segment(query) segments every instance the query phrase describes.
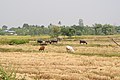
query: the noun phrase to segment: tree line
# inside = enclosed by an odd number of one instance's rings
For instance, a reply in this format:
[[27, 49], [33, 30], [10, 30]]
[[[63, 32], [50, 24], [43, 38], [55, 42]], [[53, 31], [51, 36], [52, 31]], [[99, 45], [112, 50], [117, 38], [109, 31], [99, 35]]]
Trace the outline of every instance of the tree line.
[[[16, 27], [18, 28], [13, 27], [8, 30], [14, 31], [16, 31], [14, 32], [18, 35], [29, 35], [33, 36], [38, 35], [50, 35], [52, 37], [57, 37], [61, 35], [63, 36], [67, 36], [72, 37], [70, 36], [75, 36], [79, 35], [77, 36], [84, 35], [110, 35], [119, 34], [120, 32], [120, 26], [116, 26], [108, 24], [96, 24], [96, 23], [91, 26], [87, 26], [89, 25], [84, 26], [74, 25], [70, 26], [54, 25], [50, 24], [50, 25], [46, 27], [47, 26], [41, 25], [42, 26], [35, 25], [23, 24], [23, 26], [21, 27]], [[6, 31], [5, 33], [4, 30], [7, 30], [8, 27], [4, 25], [0, 30], [0, 35], [6, 35]]]

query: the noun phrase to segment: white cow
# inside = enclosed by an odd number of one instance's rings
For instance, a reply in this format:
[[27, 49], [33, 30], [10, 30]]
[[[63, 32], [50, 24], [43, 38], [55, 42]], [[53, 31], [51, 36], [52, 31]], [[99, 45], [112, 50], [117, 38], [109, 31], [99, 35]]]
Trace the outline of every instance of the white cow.
[[68, 52], [73, 52], [74, 54], [75, 50], [72, 48], [74, 47], [69, 46], [66, 46], [67, 53]]

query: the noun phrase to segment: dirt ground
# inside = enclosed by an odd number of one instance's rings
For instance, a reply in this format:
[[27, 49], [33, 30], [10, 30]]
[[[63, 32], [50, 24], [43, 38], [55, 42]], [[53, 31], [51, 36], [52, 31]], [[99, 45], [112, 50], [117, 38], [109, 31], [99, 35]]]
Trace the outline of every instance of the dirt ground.
[[92, 56], [88, 56], [76, 55], [69, 53], [63, 53], [49, 52], [51, 53], [45, 52], [25, 52], [0, 52], [0, 64], [6, 67], [12, 66], [12, 68], [16, 69], [17, 75], [21, 75], [24, 76], [25, 74], [25, 78], [28, 80], [120, 80], [120, 58], [118, 57], [108, 57]]

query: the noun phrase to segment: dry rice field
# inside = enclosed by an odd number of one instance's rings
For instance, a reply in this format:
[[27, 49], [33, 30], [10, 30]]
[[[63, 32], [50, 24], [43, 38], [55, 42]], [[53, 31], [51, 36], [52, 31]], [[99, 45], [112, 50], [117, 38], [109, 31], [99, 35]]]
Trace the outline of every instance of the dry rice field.
[[[8, 50], [7, 52], [1, 51], [0, 54], [0, 64], [4, 67], [6, 68], [11, 66], [16, 70], [17, 76], [25, 76], [25, 79], [28, 80], [120, 80], [120, 47], [115, 44], [115, 43], [105, 36], [91, 37], [93, 36], [85, 38], [82, 38], [88, 42], [87, 46], [86, 44], [79, 44], [79, 39], [70, 41], [64, 40], [60, 42], [57, 44], [47, 45], [45, 49], [45, 51], [38, 51], [40, 45], [37, 45], [37, 43], [33, 41], [30, 42], [30, 43], [19, 45], [0, 45], [0, 48], [5, 49], [15, 49], [19, 51], [15, 51], [14, 50], [9, 52]], [[70, 53], [66, 52], [66, 48], [65, 50], [66, 45], [71, 45], [75, 49], [75, 53]], [[116, 42], [120, 44], [120, 36], [116, 37], [114, 37], [116, 41]], [[20, 52], [19, 49], [21, 50]]]

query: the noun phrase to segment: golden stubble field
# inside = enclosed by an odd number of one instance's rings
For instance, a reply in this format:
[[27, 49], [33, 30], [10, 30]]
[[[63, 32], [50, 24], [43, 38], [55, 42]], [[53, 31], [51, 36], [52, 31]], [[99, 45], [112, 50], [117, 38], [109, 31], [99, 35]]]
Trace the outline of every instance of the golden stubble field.
[[[35, 42], [31, 42], [27, 44], [19, 45], [0, 45], [0, 48], [11, 49], [20, 49], [24, 51], [20, 51], [14, 52], [15, 51], [7, 52], [0, 52], [0, 64], [6, 68], [10, 66], [12, 66], [12, 68], [16, 69], [17, 75], [18, 76], [25, 76], [26, 80], [120, 80], [120, 47], [119, 47], [113, 42], [111, 40], [104, 36], [99, 36], [101, 37], [90, 37], [84, 38], [88, 43], [87, 45], [83, 44], [80, 45], [78, 40], [67, 41], [65, 40], [62, 41], [57, 44], [51, 45], [47, 45], [45, 51], [43, 51], [39, 52], [38, 50], [40, 46], [35, 44], [37, 43]], [[75, 49], [75, 53], [67, 53], [65, 47], [67, 45], [71, 45]], [[114, 39], [119, 43], [119, 37], [118, 37]]]

